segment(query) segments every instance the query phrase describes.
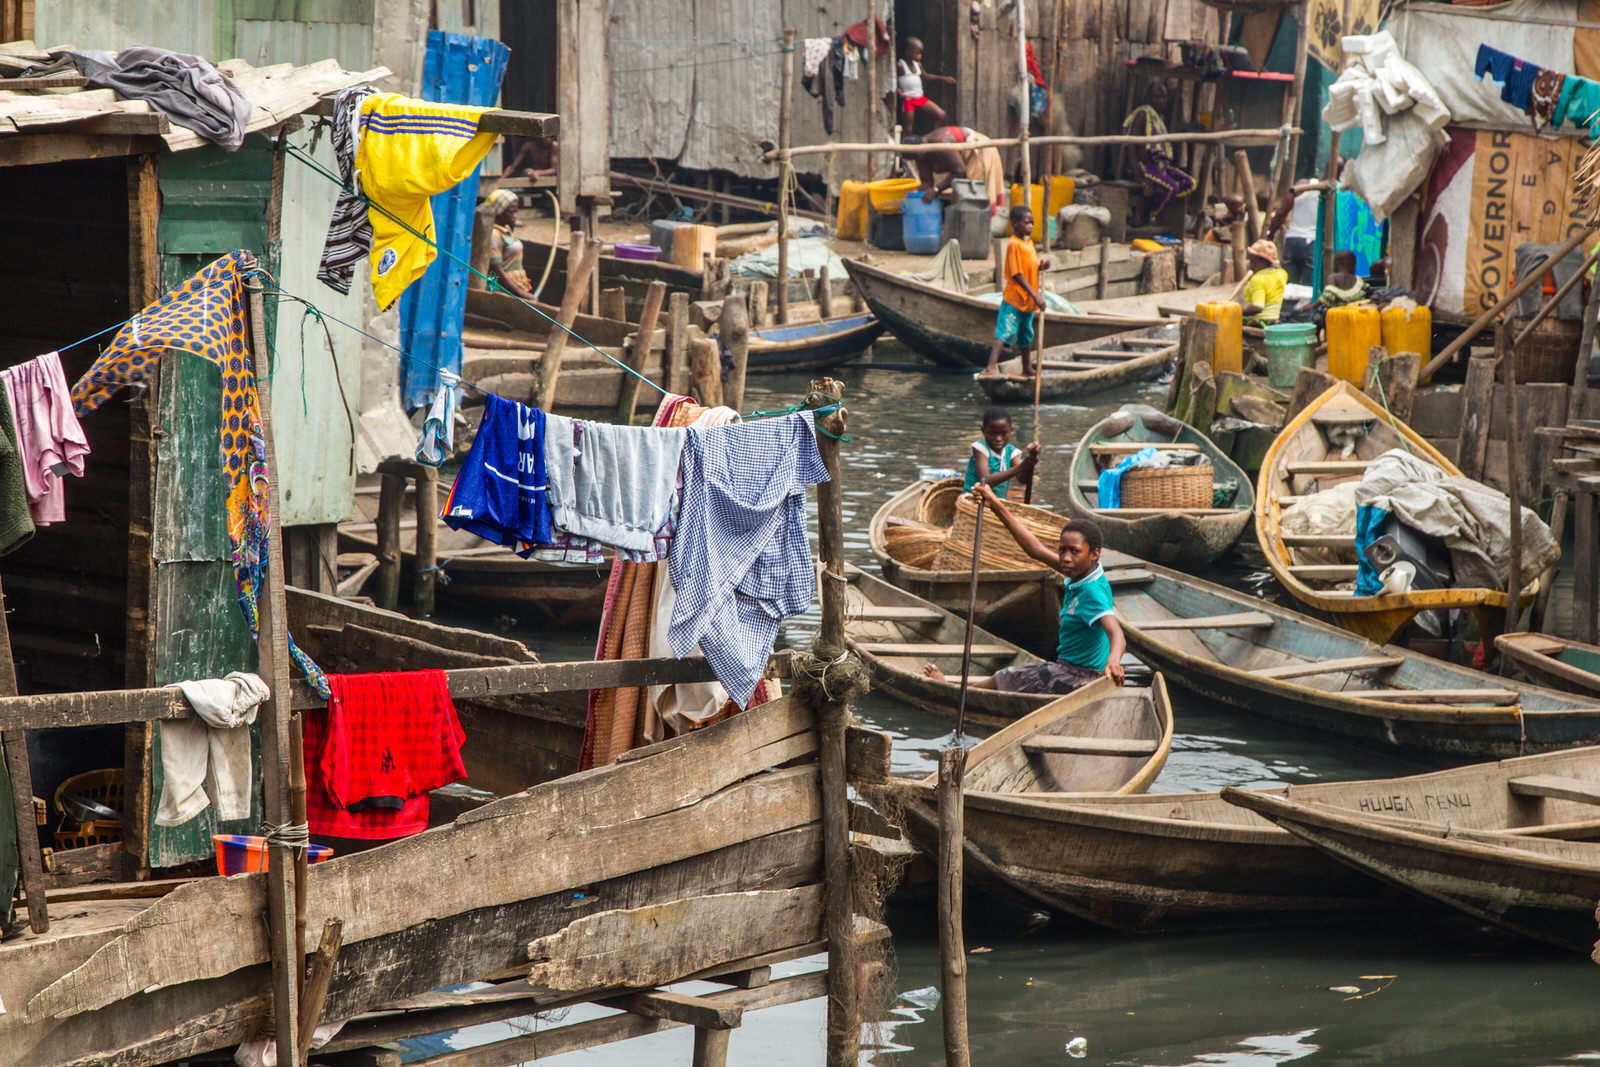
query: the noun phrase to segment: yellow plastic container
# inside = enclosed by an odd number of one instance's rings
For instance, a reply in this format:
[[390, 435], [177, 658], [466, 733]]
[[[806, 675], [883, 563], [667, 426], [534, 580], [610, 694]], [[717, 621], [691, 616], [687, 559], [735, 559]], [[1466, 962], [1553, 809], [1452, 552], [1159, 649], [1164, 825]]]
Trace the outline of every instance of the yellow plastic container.
[[1164, 246], [1159, 242], [1145, 238], [1135, 238], [1130, 243], [1133, 250], [1138, 252], [1151, 253], [1159, 252], [1164, 250]]
[[1432, 357], [1431, 312], [1428, 306], [1405, 307], [1391, 305], [1380, 313], [1382, 344], [1389, 353], [1410, 352], [1420, 353], [1423, 364]]
[[673, 232], [673, 261], [675, 265], [691, 270], [703, 270], [702, 256], [716, 254], [717, 238], [716, 228], [708, 225], [684, 225], [676, 228]]
[[1070, 177], [1059, 175], [1052, 175], [1049, 180], [1048, 214], [1053, 217], [1064, 207], [1074, 202], [1075, 190], [1075, 180]]
[[1382, 326], [1377, 308], [1360, 304], [1333, 308], [1328, 311], [1326, 325], [1328, 372], [1332, 375], [1359, 387], [1363, 385], [1371, 347], [1383, 343]]
[[841, 184], [838, 204], [837, 227], [837, 238], [842, 240], [865, 241], [867, 233], [869, 197], [866, 182], [847, 180]]
[[[1030, 186], [1028, 204], [1034, 215], [1035, 220], [1034, 243], [1042, 242], [1050, 226], [1049, 220], [1054, 219], [1061, 208], [1072, 203], [1075, 193], [1075, 179], [1065, 176], [1051, 176], [1049, 180], [1049, 201], [1045, 204], [1043, 184], [1035, 183]], [[1022, 185], [1013, 183], [1010, 187], [1008, 207], [1023, 203]], [[1006, 231], [1008, 237], [1012, 232], [1008, 221]]]
[[1204, 302], [1196, 305], [1196, 315], [1200, 319], [1216, 323], [1218, 328], [1211, 360], [1211, 368], [1214, 375], [1226, 372], [1243, 373], [1242, 306], [1231, 301], [1221, 302]]
[[899, 214], [904, 198], [917, 190], [920, 184], [918, 180], [913, 178], [894, 178], [866, 183], [867, 192], [870, 199], [872, 210], [880, 214]]

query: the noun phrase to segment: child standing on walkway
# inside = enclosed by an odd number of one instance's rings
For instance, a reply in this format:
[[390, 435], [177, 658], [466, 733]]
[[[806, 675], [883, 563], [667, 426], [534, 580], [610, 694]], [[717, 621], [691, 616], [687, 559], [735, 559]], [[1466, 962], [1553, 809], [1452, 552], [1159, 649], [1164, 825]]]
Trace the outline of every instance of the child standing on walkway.
[[926, 70], [921, 63], [924, 52], [923, 41], [911, 36], [905, 42], [903, 58], [897, 62], [897, 87], [903, 102], [906, 132], [911, 132], [914, 125], [917, 111], [925, 110], [932, 120], [932, 128], [944, 125], [945, 111], [926, 97], [924, 79], [955, 85], [955, 77], [935, 74]]
[[1030, 483], [1039, 453], [1039, 445], [1031, 442], [1024, 451], [1010, 442], [1014, 426], [1005, 408], [994, 406], [985, 411], [982, 424], [982, 440], [973, 442], [965, 473], [963, 492], [969, 491], [979, 482], [996, 490], [998, 496], [1008, 498], [1010, 480], [1014, 478]]
[[[1054, 661], [1005, 667], [992, 676], [969, 679], [970, 686], [1005, 692], [1067, 694], [1105, 675], [1121, 685], [1125, 677], [1121, 661], [1126, 648], [1125, 636], [1114, 613], [1111, 587], [1100, 565], [1102, 535], [1099, 526], [1090, 520], [1073, 520], [1064, 526], [1056, 551], [1051, 551], [1010, 513], [988, 486], [980, 483], [976, 490], [1003, 522], [1012, 536], [1030, 557], [1062, 573], [1066, 579], [1059, 622], [1057, 655]], [[938, 681], [948, 680], [935, 664], [926, 664], [923, 674]]]
[[1033, 212], [1025, 205], [1013, 205], [1008, 213], [1014, 236], [1006, 244], [1004, 271], [1007, 282], [997, 316], [995, 336], [984, 374], [998, 374], [998, 361], [1002, 347], [1013, 344], [1021, 349], [1023, 376], [1031, 374], [1031, 350], [1035, 335], [1035, 312], [1043, 312], [1043, 302], [1038, 290], [1041, 269], [1048, 268], [1051, 261], [1039, 257], [1030, 239], [1034, 226]]

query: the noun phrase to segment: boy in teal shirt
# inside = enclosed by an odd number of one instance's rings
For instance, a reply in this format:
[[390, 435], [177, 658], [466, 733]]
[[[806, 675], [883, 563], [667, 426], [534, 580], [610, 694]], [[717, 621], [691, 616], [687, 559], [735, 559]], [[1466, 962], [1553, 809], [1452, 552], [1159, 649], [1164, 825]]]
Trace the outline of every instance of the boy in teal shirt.
[[[1062, 573], [1066, 579], [1059, 623], [1056, 661], [1004, 667], [991, 677], [970, 678], [970, 686], [1007, 692], [1067, 694], [1105, 675], [1121, 686], [1125, 677], [1121, 661], [1127, 641], [1114, 612], [1111, 587], [1099, 563], [1103, 540], [1099, 526], [1090, 520], [1073, 520], [1064, 526], [1057, 551], [1052, 552], [1008, 511], [988, 485], [980, 483], [976, 490], [1001, 519], [1013, 537], [1029, 556]], [[936, 665], [929, 663], [924, 667], [924, 674], [937, 680], [947, 680]]]
[[1008, 498], [1010, 480], [1016, 478], [1030, 483], [1041, 446], [1031, 442], [1024, 451], [1009, 442], [1014, 429], [1008, 412], [1002, 407], [992, 406], [984, 413], [982, 425], [982, 440], [973, 442], [964, 477], [963, 492], [969, 491], [979, 482], [994, 488], [1000, 497]]

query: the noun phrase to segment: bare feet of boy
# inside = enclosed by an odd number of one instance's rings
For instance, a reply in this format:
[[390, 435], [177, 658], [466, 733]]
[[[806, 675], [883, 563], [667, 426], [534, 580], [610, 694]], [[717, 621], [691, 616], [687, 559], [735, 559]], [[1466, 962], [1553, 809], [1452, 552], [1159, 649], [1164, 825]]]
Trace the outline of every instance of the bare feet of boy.
[[923, 671], [924, 675], [933, 680], [941, 682], [947, 682], [948, 680], [942, 671], [935, 664], [929, 663], [924, 666]]

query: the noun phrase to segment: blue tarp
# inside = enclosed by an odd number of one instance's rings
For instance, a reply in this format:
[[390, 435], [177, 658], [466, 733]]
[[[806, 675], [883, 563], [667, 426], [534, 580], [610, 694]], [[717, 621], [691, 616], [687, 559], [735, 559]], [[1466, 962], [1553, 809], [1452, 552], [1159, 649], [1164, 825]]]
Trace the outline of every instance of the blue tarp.
[[[439, 386], [439, 370], [461, 371], [461, 337], [469, 273], [464, 264], [469, 255], [479, 179], [476, 169], [468, 179], [431, 199], [437, 240], [441, 252], [424, 275], [405, 291], [400, 302], [401, 346], [411, 358], [402, 361], [401, 382], [402, 403], [410, 409], [428, 404]], [[423, 100], [478, 106], [496, 105], [511, 49], [497, 40], [433, 31], [429, 32], [421, 93]], [[442, 253], [446, 250], [461, 258], [460, 262]]]

